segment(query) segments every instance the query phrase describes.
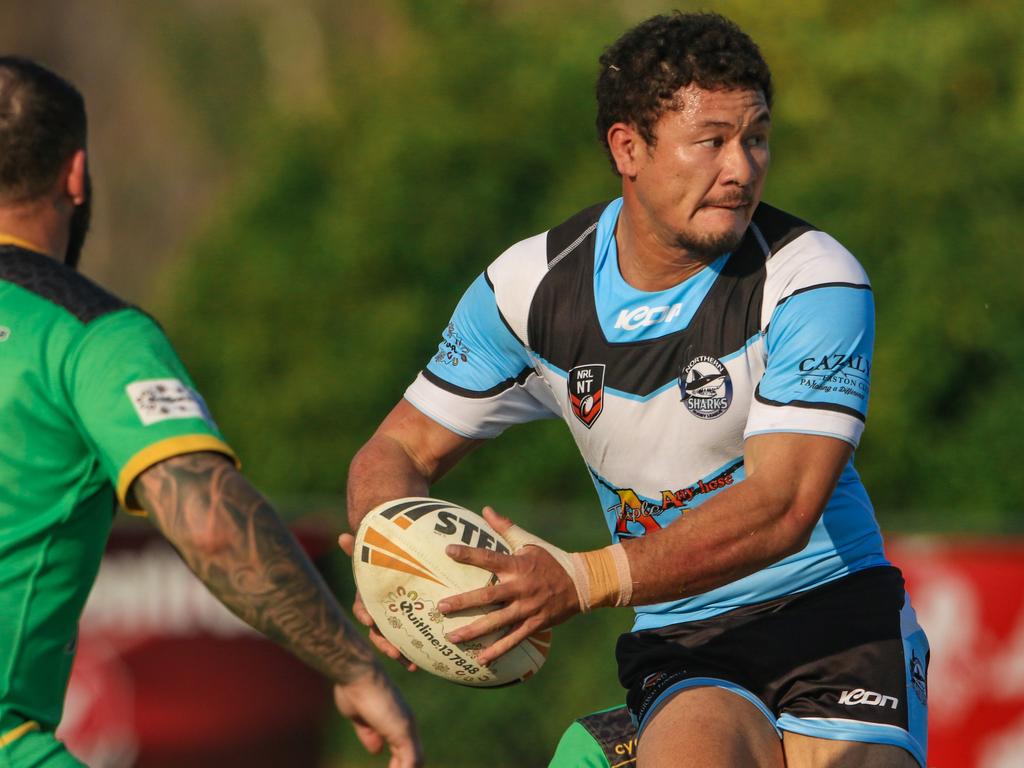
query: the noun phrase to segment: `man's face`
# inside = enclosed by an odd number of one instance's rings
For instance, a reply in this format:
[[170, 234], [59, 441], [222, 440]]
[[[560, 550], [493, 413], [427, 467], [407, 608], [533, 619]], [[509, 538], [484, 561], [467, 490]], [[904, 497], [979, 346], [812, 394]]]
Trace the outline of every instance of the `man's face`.
[[647, 227], [658, 240], [667, 246], [683, 249], [696, 258], [709, 260], [737, 248], [760, 200], [766, 171], [770, 160], [768, 137], [770, 126], [769, 111], [761, 90], [741, 89], [708, 90], [692, 84], [676, 92], [676, 108], [664, 113], [654, 126], [655, 145], [641, 144], [634, 173], [629, 180]]

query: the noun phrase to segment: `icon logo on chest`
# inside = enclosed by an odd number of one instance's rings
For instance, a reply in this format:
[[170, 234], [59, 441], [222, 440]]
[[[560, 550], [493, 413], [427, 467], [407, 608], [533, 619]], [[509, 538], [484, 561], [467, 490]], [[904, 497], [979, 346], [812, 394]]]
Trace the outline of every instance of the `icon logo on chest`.
[[568, 372], [567, 381], [569, 401], [573, 413], [582, 424], [589, 429], [600, 415], [603, 410], [604, 398], [603, 386], [605, 368], [605, 364], [588, 364], [571, 368]]
[[695, 358], [681, 368], [678, 382], [681, 393], [681, 400], [691, 414], [702, 419], [713, 419], [722, 415], [730, 406], [733, 395], [733, 386], [731, 378], [725, 366], [715, 357], [703, 355]]

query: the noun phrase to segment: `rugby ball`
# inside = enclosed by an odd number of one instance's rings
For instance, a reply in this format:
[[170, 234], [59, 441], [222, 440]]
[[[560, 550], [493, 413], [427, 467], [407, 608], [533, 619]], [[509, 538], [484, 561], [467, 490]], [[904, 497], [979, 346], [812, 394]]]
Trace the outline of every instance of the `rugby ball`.
[[480, 650], [501, 638], [506, 629], [472, 641], [456, 644], [445, 639], [448, 633], [471, 622], [495, 607], [483, 607], [445, 616], [435, 606], [444, 598], [486, 586], [498, 580], [490, 571], [453, 561], [444, 551], [450, 543], [486, 548], [509, 554], [508, 544], [481, 516], [458, 505], [432, 498], [403, 498], [386, 502], [371, 510], [361, 522], [356, 535], [353, 556], [354, 579], [363, 602], [382, 634], [418, 667], [453, 682], [473, 687], [494, 687], [523, 682], [540, 669], [549, 653], [551, 630], [537, 633], [486, 666], [475, 661]]

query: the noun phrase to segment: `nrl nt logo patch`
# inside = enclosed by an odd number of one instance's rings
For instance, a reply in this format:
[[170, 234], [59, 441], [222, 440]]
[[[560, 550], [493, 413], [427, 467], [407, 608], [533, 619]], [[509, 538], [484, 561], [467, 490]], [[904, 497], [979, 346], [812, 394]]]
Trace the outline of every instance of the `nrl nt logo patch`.
[[604, 397], [603, 387], [605, 368], [605, 364], [590, 364], [572, 367], [568, 372], [567, 383], [570, 406], [574, 415], [589, 430], [603, 411]]

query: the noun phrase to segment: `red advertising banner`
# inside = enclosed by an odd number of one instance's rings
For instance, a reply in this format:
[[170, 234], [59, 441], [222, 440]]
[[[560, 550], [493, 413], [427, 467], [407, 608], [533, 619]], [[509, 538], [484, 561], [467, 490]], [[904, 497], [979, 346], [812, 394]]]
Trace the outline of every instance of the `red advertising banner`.
[[903, 570], [920, 624], [928, 635], [931, 648], [929, 675], [929, 766], [936, 768], [1021, 768], [1024, 764], [1024, 541], [998, 541], [953, 540], [930, 538], [897, 540], [889, 546], [888, 556]]
[[269, 768], [286, 765], [300, 768], [320, 766], [324, 724], [332, 709], [329, 686], [322, 677], [247, 626], [214, 599], [163, 538], [148, 528], [116, 528], [81, 620], [77, 654], [58, 736], [91, 768]]

